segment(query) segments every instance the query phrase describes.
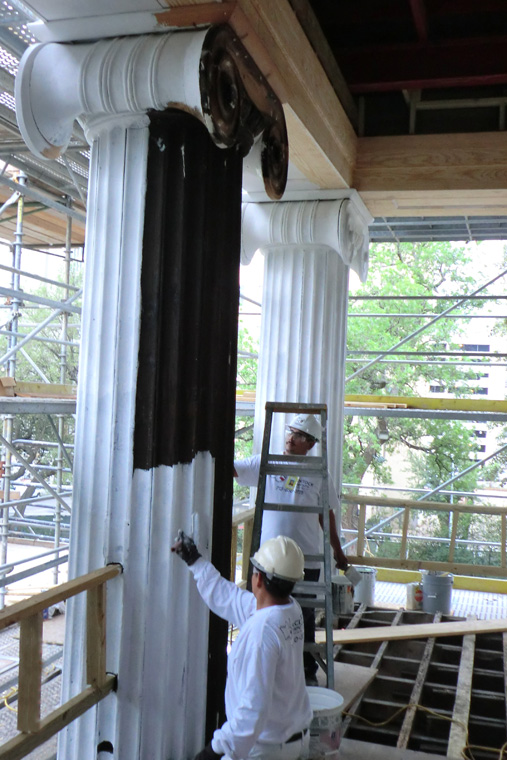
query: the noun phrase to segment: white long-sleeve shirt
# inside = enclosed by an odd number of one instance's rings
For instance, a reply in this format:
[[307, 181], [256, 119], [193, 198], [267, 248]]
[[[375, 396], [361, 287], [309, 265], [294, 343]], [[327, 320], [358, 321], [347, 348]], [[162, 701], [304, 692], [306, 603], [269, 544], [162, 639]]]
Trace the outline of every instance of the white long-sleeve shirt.
[[289, 604], [271, 606], [257, 610], [255, 596], [250, 592], [242, 590], [221, 576], [211, 563], [199, 558], [191, 567], [200, 594], [212, 611], [241, 629], [233, 644], [228, 659], [225, 701], [227, 721], [213, 735], [212, 745], [215, 752], [223, 753], [234, 760], [244, 760], [256, 742], [271, 743], [282, 743], [295, 733], [309, 727], [312, 713], [305, 685], [303, 665], [303, 622], [301, 608], [292, 597]]
[[[322, 553], [322, 535], [317, 514], [297, 511], [297, 506], [319, 506], [322, 477], [306, 475], [299, 477], [288, 477], [281, 475], [268, 475], [266, 481], [265, 502], [294, 505], [296, 511], [283, 511], [267, 510], [263, 512], [262, 528], [260, 544], [281, 534], [294, 539], [305, 555]], [[258, 484], [261, 455], [255, 455], [234, 463], [238, 484], [255, 488]], [[329, 507], [334, 510], [338, 508], [338, 500], [333, 480], [328, 476]], [[305, 560], [305, 568], [320, 568], [320, 562]]]

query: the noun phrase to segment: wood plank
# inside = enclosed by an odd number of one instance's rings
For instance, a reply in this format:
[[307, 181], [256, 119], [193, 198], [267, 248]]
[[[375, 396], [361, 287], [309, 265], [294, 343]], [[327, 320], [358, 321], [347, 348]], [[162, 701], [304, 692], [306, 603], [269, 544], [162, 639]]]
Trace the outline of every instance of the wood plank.
[[[244, 522], [243, 544], [242, 567], [242, 580], [246, 582], [248, 575], [248, 569], [251, 552], [251, 548], [253, 531], [253, 518]], [[250, 510], [253, 512], [256, 510]]]
[[507, 204], [507, 190], [502, 189], [492, 190], [485, 188], [472, 191], [460, 190], [462, 191], [450, 190], [442, 191], [436, 190], [429, 193], [425, 191], [361, 191], [361, 197], [373, 217], [400, 217], [423, 216], [435, 217], [446, 216], [486, 215], [499, 216], [504, 215]]
[[463, 641], [453, 713], [453, 720], [450, 731], [447, 752], [447, 757], [459, 760], [464, 756], [464, 750], [468, 743], [468, 727], [470, 712], [475, 647], [476, 639], [475, 635], [465, 635]]
[[[433, 638], [427, 640], [414, 685], [412, 689], [410, 700], [411, 706], [406, 710], [398, 738], [396, 746], [403, 749], [407, 748], [413, 726], [414, 720], [417, 713], [417, 706], [420, 702], [424, 685], [427, 677], [428, 671], [436, 640]], [[438, 612], [434, 617], [434, 623], [440, 622], [442, 613]]]
[[402, 531], [402, 535], [400, 547], [400, 558], [406, 560], [407, 556], [408, 534], [410, 518], [410, 509], [406, 508], [405, 509], [403, 517]]
[[447, 503], [428, 501], [423, 500], [419, 501], [410, 499], [383, 497], [364, 495], [359, 495], [343, 494], [341, 498], [343, 502], [358, 504], [366, 504], [385, 507], [397, 507], [401, 509], [407, 507], [417, 510], [428, 511], [449, 511], [452, 509], [459, 513], [469, 513], [499, 515], [505, 515], [506, 510], [505, 507], [501, 507], [478, 505], [451, 505]]
[[87, 590], [87, 597], [86, 634], [87, 635], [86, 662], [87, 684], [93, 687], [100, 687], [104, 684], [107, 677], [106, 670], [106, 587], [104, 585]]
[[54, 588], [25, 600], [0, 611], [0, 630], [42, 611], [50, 606], [103, 583], [122, 573], [122, 566], [118, 564], [111, 564], [69, 581]]
[[358, 122], [357, 106], [339, 67], [334, 54], [329, 45], [328, 41], [316, 16], [308, 0], [289, 0], [291, 5], [302, 28], [325, 71], [353, 127], [357, 130]]
[[399, 749], [392, 746], [384, 745], [345, 738], [340, 743], [339, 760], [442, 760], [442, 755], [404, 749]]
[[0, 760], [21, 760], [29, 753], [45, 742], [89, 709], [100, 701], [116, 687], [117, 679], [116, 675], [108, 675], [105, 683], [101, 689], [94, 689], [90, 687], [58, 708], [45, 718], [41, 720], [39, 731], [34, 734], [19, 734], [1, 746], [0, 750]]
[[357, 536], [357, 551], [358, 555], [362, 555], [364, 552], [365, 539], [366, 523], [366, 504], [359, 505], [359, 514]]
[[401, 191], [425, 190], [429, 192], [437, 190], [466, 190], [495, 189], [504, 190], [507, 186], [507, 144], [501, 131], [467, 134], [409, 135], [359, 138], [357, 144], [357, 161], [352, 185], [360, 192], [364, 190]]
[[298, 165], [299, 157], [310, 151], [314, 152], [312, 158], [320, 162], [313, 170], [311, 179], [316, 179], [320, 187], [342, 188], [350, 187], [355, 161], [357, 138], [342, 106], [320, 62], [287, 0], [239, 0], [229, 22], [281, 101], [289, 106], [296, 119], [287, 118], [291, 159], [305, 174], [304, 168]]
[[[374, 679], [378, 672], [378, 669], [348, 663], [334, 662], [334, 689], [344, 698], [343, 710], [347, 710], [367, 688]], [[326, 687], [326, 673], [320, 668], [317, 674], [319, 686]]]
[[42, 656], [42, 634], [43, 620], [42, 611], [21, 621], [20, 630], [19, 661], [19, 687], [17, 724], [18, 730], [27, 733], [33, 733], [39, 729], [40, 721], [41, 692]]
[[230, 574], [229, 579], [235, 582], [236, 570], [237, 551], [238, 531], [238, 527], [234, 524], [232, 525], [231, 540], [231, 546], [230, 569]]
[[[334, 644], [355, 644], [367, 642], [390, 641], [408, 639], [420, 639], [433, 637], [463, 636], [468, 634], [495, 633], [503, 633], [507, 631], [507, 619], [492, 619], [488, 620], [462, 621], [444, 623], [412, 624], [402, 625], [395, 628], [385, 626], [357, 629], [352, 631], [346, 630], [334, 630], [333, 635]], [[317, 630], [316, 635], [316, 643], [323, 643], [326, 634]]]
[[[342, 727], [342, 735], [345, 735], [352, 721], [352, 716], [358, 712], [364, 693], [363, 691], [357, 700], [356, 699], [347, 712], [351, 713], [345, 717]], [[370, 669], [378, 669], [378, 668], [387, 648], [388, 642], [384, 640], [380, 645], [371, 664]], [[403, 614], [403, 610], [399, 610], [394, 616], [389, 627], [394, 627], [398, 626]]]
[[452, 522], [451, 537], [449, 549], [449, 562], [453, 562], [454, 558], [455, 548], [456, 543], [459, 514], [458, 510], [452, 509]]
[[501, 399], [497, 400], [493, 399], [462, 399], [440, 398], [414, 397], [384, 395], [346, 394], [345, 401], [350, 401], [380, 403], [386, 403], [403, 404], [406, 408], [463, 411], [484, 411], [507, 412], [507, 401]]
[[384, 558], [355, 555], [349, 553], [347, 556], [350, 564], [359, 564], [386, 569], [392, 569], [413, 571], [432, 570], [472, 577], [479, 577], [499, 579], [503, 579], [507, 577], [506, 569], [498, 566], [488, 565], [480, 565], [419, 560]]

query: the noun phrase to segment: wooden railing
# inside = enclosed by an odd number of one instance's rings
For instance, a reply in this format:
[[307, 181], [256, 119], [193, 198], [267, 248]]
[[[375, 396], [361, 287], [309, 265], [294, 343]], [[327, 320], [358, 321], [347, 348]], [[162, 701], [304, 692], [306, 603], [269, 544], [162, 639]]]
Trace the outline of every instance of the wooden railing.
[[[435, 502], [353, 495], [344, 495], [341, 502], [359, 505], [359, 515], [357, 539], [357, 551], [355, 555], [349, 555], [352, 563], [388, 568], [399, 568], [413, 570], [436, 570], [462, 575], [490, 577], [507, 577], [507, 508], [503, 507]], [[461, 514], [489, 515], [500, 518], [500, 563], [496, 565], [481, 565], [455, 562], [454, 557], [456, 551], [458, 520]], [[435, 512], [447, 512], [452, 518], [452, 522], [447, 561], [430, 561], [409, 558], [409, 543], [408, 533], [410, 522], [410, 516], [412, 511]], [[367, 506], [388, 507], [403, 511], [396, 519], [402, 523], [399, 538], [399, 558], [374, 557], [366, 553], [367, 542], [365, 537], [366, 529], [366, 510]], [[429, 535], [427, 541], [432, 541]]]
[[[112, 564], [60, 585], [7, 608], [0, 612], [0, 631], [16, 623], [20, 624], [18, 705], [18, 717], [17, 726], [20, 733], [0, 747], [0, 760], [18, 760], [45, 742], [110, 693], [116, 687], [116, 676], [106, 672], [106, 582], [123, 572], [120, 564]], [[41, 697], [43, 611], [52, 605], [83, 592], [87, 591], [86, 648], [86, 678], [87, 688], [42, 719], [40, 715]]]
[[243, 543], [241, 552], [242, 560], [242, 576], [239, 585], [245, 588], [247, 579], [251, 543], [252, 537], [253, 521], [255, 509], [251, 508], [235, 515], [232, 521], [231, 561], [230, 579], [236, 582], [236, 571], [238, 551], [238, 528], [243, 524]]
[[[365, 496], [343, 495], [342, 502], [359, 505], [359, 516], [357, 536], [357, 549], [355, 554], [347, 553], [351, 563], [376, 567], [415, 570], [434, 570], [452, 573], [458, 575], [507, 578], [507, 507], [458, 504]], [[483, 565], [455, 562], [454, 558], [457, 542], [458, 519], [461, 514], [474, 514], [495, 516], [500, 518], [500, 563], [496, 565]], [[430, 511], [447, 512], [452, 516], [452, 522], [447, 561], [436, 561], [409, 559], [409, 536], [410, 516], [412, 511]], [[376, 557], [367, 552], [366, 523], [366, 514], [367, 506], [388, 507], [404, 511], [396, 519], [401, 525], [399, 536], [399, 554], [398, 558]], [[236, 574], [238, 526], [244, 525], [244, 534], [242, 552], [242, 586], [246, 582], [253, 524], [254, 509], [250, 509], [236, 515], [233, 519], [231, 557], [231, 579], [235, 580]], [[427, 541], [431, 543], [431, 536], [427, 536]]]

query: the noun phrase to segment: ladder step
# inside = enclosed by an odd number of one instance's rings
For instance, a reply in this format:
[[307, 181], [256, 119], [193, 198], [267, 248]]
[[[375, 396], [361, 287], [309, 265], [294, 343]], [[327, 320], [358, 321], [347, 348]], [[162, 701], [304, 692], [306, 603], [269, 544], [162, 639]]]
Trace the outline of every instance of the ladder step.
[[293, 467], [282, 465], [267, 464], [263, 466], [261, 475], [279, 475], [288, 476], [293, 475], [296, 477], [303, 477], [307, 476], [322, 477], [323, 475], [323, 469], [313, 465], [309, 466], [298, 465]]
[[293, 595], [315, 593], [320, 593], [325, 594], [327, 590], [326, 583], [305, 581], [302, 581], [295, 584], [292, 594]]
[[269, 503], [265, 502], [263, 508], [268, 511], [302, 512], [303, 513], [322, 513], [322, 507], [311, 505], [305, 506], [286, 504]]
[[[324, 465], [322, 457], [318, 456], [275, 454], [269, 454], [267, 458], [267, 464], [279, 464], [283, 465], [292, 464], [297, 465], [298, 469], [310, 467], [316, 468], [319, 467], [323, 469]], [[287, 466], [285, 466], [285, 470], [287, 470]]]

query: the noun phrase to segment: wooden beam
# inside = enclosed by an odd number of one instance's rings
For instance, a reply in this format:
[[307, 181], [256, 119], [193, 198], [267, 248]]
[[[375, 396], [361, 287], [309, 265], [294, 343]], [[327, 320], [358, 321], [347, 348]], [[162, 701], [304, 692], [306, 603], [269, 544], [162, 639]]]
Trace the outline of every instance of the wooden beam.
[[401, 509], [408, 507], [415, 510], [430, 511], [443, 511], [448, 512], [453, 510], [459, 513], [480, 514], [484, 514], [501, 516], [506, 514], [507, 507], [501, 506], [474, 505], [468, 504], [452, 505], [448, 503], [398, 498], [363, 495], [343, 494], [341, 498], [343, 502], [354, 504], [365, 504], [383, 507], [393, 507]]
[[[338, 644], [356, 644], [368, 642], [378, 642], [411, 639], [423, 639], [433, 637], [462, 636], [485, 633], [504, 633], [507, 629], [507, 619], [461, 621], [446, 623], [434, 623], [402, 625], [395, 628], [385, 626], [357, 629], [352, 631], [346, 630], [333, 630], [333, 643]], [[316, 643], [323, 643], [325, 639], [325, 631], [316, 631]]]
[[[345, 735], [351, 723], [353, 714], [357, 714], [358, 710], [364, 695], [363, 692], [347, 712], [351, 713], [344, 718], [342, 729], [342, 735]], [[375, 655], [370, 667], [377, 670], [387, 648], [388, 641], [384, 640], [381, 644]], [[390, 624], [393, 628], [398, 626], [403, 614], [403, 610], [398, 610], [394, 616]], [[321, 634], [316, 632], [316, 642], [317, 640], [317, 636]], [[348, 628], [347, 631], [353, 632], [354, 631]], [[356, 631], [365, 629], [355, 629]]]
[[101, 688], [107, 679], [106, 668], [106, 585], [101, 586], [87, 590], [87, 604], [86, 627], [87, 640], [86, 649], [86, 662], [87, 684], [95, 688]]
[[122, 566], [118, 564], [111, 564], [69, 581], [50, 590], [39, 594], [9, 607], [0, 612], [0, 630], [40, 612], [56, 603], [67, 599], [81, 592], [97, 586], [119, 575], [122, 571]]
[[[414, 721], [417, 711], [417, 706], [420, 702], [421, 696], [428, 672], [436, 639], [432, 638], [427, 640], [414, 685], [412, 689], [410, 700], [411, 705], [407, 710], [405, 714], [398, 738], [397, 745], [398, 748], [407, 748]], [[441, 613], [436, 613], [433, 623], [440, 623]]]
[[507, 205], [507, 189], [497, 189], [479, 188], [473, 191], [463, 190], [434, 190], [430, 192], [426, 190], [408, 191], [380, 190], [376, 191], [364, 190], [360, 193], [361, 197], [373, 217], [402, 217], [426, 216], [431, 217], [454, 216], [481, 216], [485, 215], [496, 216], [504, 216]]
[[367, 137], [358, 139], [356, 167], [352, 185], [360, 192], [376, 190], [397, 192], [404, 191], [422, 191], [449, 190], [461, 192], [465, 190], [505, 190], [507, 186], [507, 141], [505, 133], [499, 132], [484, 133], [432, 135], [415, 135], [391, 137]]
[[41, 721], [39, 731], [33, 734], [19, 734], [0, 747], [0, 760], [21, 760], [30, 752], [45, 742], [101, 700], [116, 687], [117, 679], [115, 675], [108, 675], [105, 683], [101, 689], [94, 689], [90, 687], [64, 704]]
[[17, 723], [18, 730], [28, 734], [38, 731], [40, 724], [41, 690], [42, 660], [42, 611], [22, 620], [20, 625], [19, 676], [18, 716]]
[[468, 727], [470, 711], [473, 672], [476, 637], [472, 635], [466, 635], [463, 640], [455, 699], [451, 726], [446, 757], [461, 760], [464, 756], [464, 751], [468, 743]]
[[[283, 104], [288, 104], [296, 118], [288, 122], [291, 158], [298, 166], [298, 158], [309, 148], [322, 162], [325, 179], [319, 182], [320, 187], [343, 188], [350, 187], [356, 155], [356, 135], [320, 62], [287, 0], [238, 0], [237, 7], [231, 15], [229, 22]], [[315, 167], [314, 177], [319, 175], [319, 167]], [[333, 177], [329, 177], [331, 168]]]

